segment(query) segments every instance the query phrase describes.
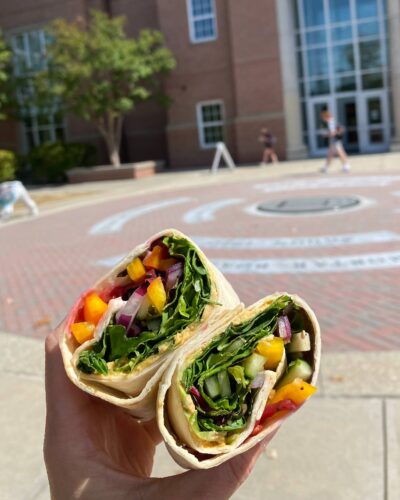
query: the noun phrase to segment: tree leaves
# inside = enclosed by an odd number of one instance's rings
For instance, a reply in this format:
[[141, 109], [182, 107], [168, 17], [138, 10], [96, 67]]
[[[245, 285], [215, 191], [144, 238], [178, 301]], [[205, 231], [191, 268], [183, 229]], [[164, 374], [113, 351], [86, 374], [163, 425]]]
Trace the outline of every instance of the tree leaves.
[[0, 120], [6, 119], [6, 108], [9, 103], [9, 95], [7, 87], [7, 83], [10, 77], [10, 67], [11, 53], [6, 44], [3, 38], [1, 30], [0, 31]]
[[175, 61], [172, 54], [164, 45], [163, 35], [155, 30], [142, 30], [137, 39], [128, 38], [124, 31], [125, 17], [110, 18], [102, 11], [91, 10], [89, 22], [79, 18], [72, 22], [61, 19], [56, 20], [49, 26], [49, 32], [53, 40], [49, 47], [49, 66], [47, 71], [41, 73], [37, 79], [37, 85], [43, 96], [52, 97], [56, 96], [62, 99], [65, 107], [79, 117], [94, 123], [106, 141], [110, 156], [113, 150], [118, 150], [121, 138], [121, 124], [124, 115], [133, 109], [138, 103], [159, 95], [161, 85], [159, 76], [175, 68]]

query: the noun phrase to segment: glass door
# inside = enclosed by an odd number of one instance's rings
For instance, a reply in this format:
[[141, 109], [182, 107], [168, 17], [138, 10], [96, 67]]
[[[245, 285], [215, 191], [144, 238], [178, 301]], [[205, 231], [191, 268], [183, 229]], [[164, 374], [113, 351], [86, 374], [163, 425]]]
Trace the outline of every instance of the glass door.
[[333, 110], [333, 99], [329, 97], [321, 97], [319, 98], [313, 98], [309, 100], [307, 108], [308, 113], [309, 133], [309, 142], [310, 152], [312, 156], [322, 156], [326, 154], [328, 146], [327, 128], [321, 118], [322, 111], [327, 110]]
[[368, 92], [359, 95], [361, 114], [361, 123], [360, 132], [361, 148], [362, 152], [379, 152], [388, 150], [390, 137], [387, 96], [385, 92]]
[[337, 123], [343, 126], [345, 131], [342, 140], [344, 147], [347, 152], [354, 153], [359, 152], [359, 139], [358, 128], [357, 105], [357, 100], [355, 95], [351, 96], [337, 98], [336, 104], [337, 114]]

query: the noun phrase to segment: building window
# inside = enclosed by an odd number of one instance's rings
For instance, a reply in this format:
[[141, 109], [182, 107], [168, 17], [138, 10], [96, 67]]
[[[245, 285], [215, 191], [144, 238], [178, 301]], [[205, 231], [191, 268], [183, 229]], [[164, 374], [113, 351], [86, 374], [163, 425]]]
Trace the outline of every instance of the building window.
[[33, 104], [34, 90], [32, 80], [36, 73], [47, 69], [46, 48], [50, 41], [49, 35], [43, 30], [34, 30], [13, 35], [10, 39], [13, 55], [13, 69], [15, 77], [20, 80], [19, 88], [16, 96], [21, 109], [24, 137], [25, 149], [28, 150], [45, 142], [60, 140], [64, 140], [64, 119], [59, 107], [55, 102], [50, 108], [40, 109]]
[[224, 133], [223, 129], [224, 127], [223, 104], [221, 101], [209, 101], [200, 103], [197, 106], [197, 121], [199, 133], [200, 144], [203, 149], [211, 148], [215, 147], [218, 142], [224, 142]]
[[189, 30], [191, 42], [196, 43], [214, 40], [217, 38], [217, 30], [214, 0], [187, 0], [187, 6], [189, 25]]

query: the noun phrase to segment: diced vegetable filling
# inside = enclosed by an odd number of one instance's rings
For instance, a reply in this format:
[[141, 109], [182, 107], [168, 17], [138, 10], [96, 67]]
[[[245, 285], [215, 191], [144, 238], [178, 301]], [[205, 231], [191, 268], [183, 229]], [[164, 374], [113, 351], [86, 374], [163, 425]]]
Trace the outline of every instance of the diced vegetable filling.
[[265, 420], [278, 412], [285, 411], [293, 411], [317, 389], [306, 383], [312, 376], [312, 357], [310, 335], [305, 330], [307, 324], [305, 313], [287, 296], [280, 296], [269, 307], [252, 319], [239, 325], [230, 325], [222, 334], [215, 338], [193, 363], [184, 370], [181, 382], [184, 394], [190, 394], [195, 406], [195, 411], [191, 413], [189, 421], [193, 431], [201, 437], [208, 436], [205, 432], [216, 431], [229, 443], [231, 438], [247, 425], [255, 398], [263, 384], [265, 370], [276, 370], [283, 357], [285, 349], [289, 366], [275, 387], [279, 388], [271, 394], [263, 415], [253, 431], [253, 435], [261, 431]]
[[[186, 239], [170, 236], [155, 242], [146, 254], [136, 258], [117, 276], [129, 283], [117, 287], [110, 295], [114, 298], [121, 297], [124, 302], [121, 308], [113, 314], [99, 341], [80, 354], [77, 368], [86, 373], [95, 373], [105, 375], [110, 372], [130, 372], [141, 362], [153, 355], [174, 349], [175, 345], [174, 336], [191, 324], [200, 320], [205, 307], [211, 300], [211, 281], [196, 249]], [[94, 329], [107, 309], [107, 304], [97, 294], [90, 294], [85, 300], [83, 309], [84, 323], [78, 322], [71, 325], [71, 332], [80, 344], [93, 337]]]

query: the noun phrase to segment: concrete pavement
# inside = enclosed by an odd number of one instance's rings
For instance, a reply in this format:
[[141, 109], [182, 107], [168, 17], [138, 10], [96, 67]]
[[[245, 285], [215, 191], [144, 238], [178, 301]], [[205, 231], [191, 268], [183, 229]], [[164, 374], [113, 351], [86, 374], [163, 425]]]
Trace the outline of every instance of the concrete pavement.
[[[234, 496], [235, 500], [249, 499], [261, 500], [397, 500], [400, 496], [400, 352], [381, 353], [327, 353], [323, 355], [319, 391], [297, 414], [288, 420], [258, 462], [250, 477]], [[0, 349], [3, 355], [0, 396], [3, 403], [0, 424], [3, 431], [0, 449], [0, 497], [4, 500], [49, 500], [49, 495], [42, 455], [42, 446], [45, 412], [43, 372], [44, 368], [43, 341], [1, 333], [0, 338]], [[163, 446], [158, 447], [153, 475], [158, 477], [181, 472], [180, 468], [172, 461]]]

